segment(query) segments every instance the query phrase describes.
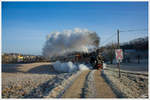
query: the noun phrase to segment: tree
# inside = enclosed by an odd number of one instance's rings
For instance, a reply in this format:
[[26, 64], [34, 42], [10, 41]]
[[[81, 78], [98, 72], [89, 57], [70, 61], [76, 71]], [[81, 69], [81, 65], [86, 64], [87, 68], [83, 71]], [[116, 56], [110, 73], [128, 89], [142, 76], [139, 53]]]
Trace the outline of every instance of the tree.
[[108, 59], [106, 60], [110, 61], [111, 65], [113, 62], [113, 60], [115, 56], [115, 49], [117, 48], [117, 44], [113, 43], [109, 44], [104, 47], [103, 48], [104, 59]]

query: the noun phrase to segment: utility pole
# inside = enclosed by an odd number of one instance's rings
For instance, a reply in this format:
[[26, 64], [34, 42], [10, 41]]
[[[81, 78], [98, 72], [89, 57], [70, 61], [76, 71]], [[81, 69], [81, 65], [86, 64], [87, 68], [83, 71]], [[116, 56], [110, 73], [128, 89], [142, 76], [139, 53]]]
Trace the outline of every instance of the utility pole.
[[[117, 35], [118, 45], [118, 49], [120, 49], [119, 36], [119, 28], [117, 31]], [[117, 66], [119, 70], [119, 79], [121, 77], [120, 70], [120, 60], [118, 60], [118, 62]]]

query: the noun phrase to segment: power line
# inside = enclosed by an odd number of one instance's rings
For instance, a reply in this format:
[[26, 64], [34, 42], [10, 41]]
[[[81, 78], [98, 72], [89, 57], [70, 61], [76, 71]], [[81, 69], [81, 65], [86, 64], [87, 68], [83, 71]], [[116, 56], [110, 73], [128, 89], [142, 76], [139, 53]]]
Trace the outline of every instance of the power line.
[[115, 34], [113, 34], [108, 38], [100, 45], [102, 45], [109, 41], [115, 36], [116, 36], [116, 32]]
[[133, 30], [122, 30], [124, 31], [121, 30], [120, 32], [129, 32], [142, 31], [148, 31], [148, 29], [135, 29]]
[[[133, 30], [127, 30], [119, 31], [120, 33], [125, 32], [130, 32], [143, 31], [148, 31], [148, 29], [135, 29]], [[101, 45], [103, 45], [107, 42], [111, 40], [115, 35], [116, 37], [116, 33], [113, 34], [109, 37], [103, 42], [102, 43]], [[136, 32], [136, 34], [137, 34], [137, 33]], [[142, 34], [143, 34], [143, 33], [142, 32]]]

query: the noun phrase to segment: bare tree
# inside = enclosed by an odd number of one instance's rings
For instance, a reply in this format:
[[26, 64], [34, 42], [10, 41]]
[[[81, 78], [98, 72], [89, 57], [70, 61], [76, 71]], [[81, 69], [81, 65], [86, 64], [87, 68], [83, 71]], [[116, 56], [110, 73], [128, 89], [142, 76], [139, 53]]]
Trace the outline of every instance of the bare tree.
[[112, 43], [105, 46], [105, 48], [103, 48], [104, 56], [105, 54], [105, 59], [108, 59], [112, 65], [113, 61], [113, 60], [115, 56], [115, 50], [117, 46], [117, 44], [116, 44], [112, 42]]

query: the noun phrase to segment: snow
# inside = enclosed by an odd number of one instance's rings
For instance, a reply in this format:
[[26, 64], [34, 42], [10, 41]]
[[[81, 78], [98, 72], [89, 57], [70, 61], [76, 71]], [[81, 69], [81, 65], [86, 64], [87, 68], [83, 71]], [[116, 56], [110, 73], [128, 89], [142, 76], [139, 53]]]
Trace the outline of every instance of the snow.
[[89, 74], [86, 81], [85, 85], [84, 89], [85, 87], [85, 91], [84, 95], [88, 98], [92, 98], [96, 97], [96, 92], [97, 94], [96, 89], [94, 82], [95, 81], [94, 78], [94, 72], [97, 70], [92, 70]]
[[79, 65], [79, 70], [89, 70], [89, 69], [86, 65], [82, 64]]
[[103, 76], [104, 74], [105, 78], [110, 86], [112, 87], [113, 91], [115, 91], [117, 95], [122, 97], [129, 98], [148, 98], [148, 77], [142, 74], [138, 74], [134, 73], [134, 75], [132, 72], [132, 74], [128, 72], [125, 72], [121, 71], [121, 78], [118, 78], [118, 71], [116, 72], [117, 71], [113, 68], [111, 68], [107, 67], [107, 68], [108, 69], [103, 71]]
[[[137, 63], [137, 60], [132, 61], [134, 60], [131, 61], [133, 62], [127, 63], [120, 63], [120, 69], [122, 70], [135, 72], [148, 73], [148, 59], [142, 59], [144, 60], [140, 60], [140, 64]], [[108, 67], [118, 69], [117, 66], [117, 64], [107, 64]]]
[[72, 62], [65, 63], [61, 63], [60, 61], [55, 61], [57, 62], [53, 64], [54, 68], [57, 72], [72, 72], [77, 70], [76, 64], [75, 66]]
[[60, 61], [56, 61], [53, 65], [53, 66], [55, 70], [55, 71], [65, 73], [66, 72], [67, 73], [74, 72], [78, 70], [82, 71], [83, 70], [89, 70], [89, 67], [83, 64], [79, 64], [79, 65], [74, 64], [71, 62], [70, 61], [68, 62], [61, 63]]
[[106, 65], [107, 67], [106, 63], [103, 63], [103, 69], [106, 69]]

